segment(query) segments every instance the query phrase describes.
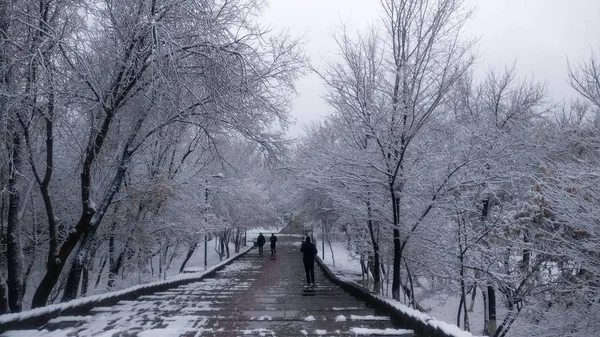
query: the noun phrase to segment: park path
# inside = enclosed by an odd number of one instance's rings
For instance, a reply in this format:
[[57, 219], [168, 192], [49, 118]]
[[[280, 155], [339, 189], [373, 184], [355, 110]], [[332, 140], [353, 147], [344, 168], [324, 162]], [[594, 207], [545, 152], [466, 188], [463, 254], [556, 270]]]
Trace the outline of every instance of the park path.
[[293, 337], [301, 336], [413, 336], [410, 332], [399, 327], [387, 316], [370, 307], [365, 303], [353, 297], [327, 280], [318, 266], [315, 271], [316, 286], [306, 287], [298, 237], [279, 236], [276, 258], [272, 258], [266, 248], [264, 257], [260, 257], [255, 249], [227, 266], [212, 277], [165, 291], [140, 297], [133, 301], [122, 301], [112, 307], [99, 307], [82, 316], [61, 316], [50, 321], [38, 330], [7, 331], [0, 336], [7, 337], [39, 336], [60, 337], [65, 336], [130, 337], [265, 336]]

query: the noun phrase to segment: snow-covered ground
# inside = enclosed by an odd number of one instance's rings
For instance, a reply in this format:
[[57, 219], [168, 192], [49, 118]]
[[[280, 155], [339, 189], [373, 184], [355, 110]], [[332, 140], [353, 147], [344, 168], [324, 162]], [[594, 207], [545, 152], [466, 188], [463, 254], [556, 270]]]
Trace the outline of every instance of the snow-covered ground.
[[[419, 303], [429, 311], [425, 313], [420, 313], [391, 300], [385, 300], [405, 312], [409, 312], [411, 316], [418, 317], [425, 321], [434, 318], [444, 322], [434, 323], [444, 330], [450, 332], [455, 336], [473, 336], [469, 333], [464, 333], [454, 326], [459, 299], [457, 297], [440, 296], [427, 298]], [[343, 278], [359, 282], [361, 278], [359, 261], [350, 255], [344, 243], [335, 242], [330, 245], [326, 244], [323, 251], [322, 243], [318, 242], [319, 255], [332, 271]], [[214, 248], [214, 241], [209, 241], [207, 252], [208, 270], [204, 270], [204, 244], [199, 245], [194, 254], [188, 263], [186, 268], [187, 274], [177, 274], [181, 261], [174, 260], [168, 274], [167, 281], [162, 281], [162, 283], [180, 279], [197, 277], [212, 270], [224, 262], [220, 260]], [[472, 329], [475, 334], [482, 335], [483, 325], [483, 306], [479, 295], [475, 304], [474, 312], [469, 313]], [[80, 299], [70, 302], [38, 309], [36, 310], [53, 310], [55, 306], [72, 306], [125, 292], [133, 290], [129, 288], [122, 291]], [[259, 232], [261, 232], [267, 237], [277, 231], [266, 229], [253, 230], [247, 233], [248, 244], [246, 248], [242, 248], [242, 252], [250, 248]], [[347, 316], [339, 315], [335, 321], [374, 319], [364, 316]], [[0, 323], [12, 318], [10, 314], [0, 317]], [[36, 315], [35, 310], [15, 315]], [[11, 337], [27, 336], [18, 334], [26, 331], [10, 333]], [[53, 324], [61, 324], [60, 320], [65, 318], [57, 318], [52, 321]], [[397, 333], [397, 331], [379, 331], [380, 334]], [[289, 244], [300, 246], [300, 236], [298, 242], [290, 241]], [[358, 335], [368, 333], [365, 331], [352, 331]], [[134, 287], [134, 288], [142, 288], [153, 284], [147, 284]], [[180, 329], [172, 332], [176, 335], [182, 332]], [[77, 317], [84, 320], [90, 316]], [[232, 257], [234, 250], [231, 246]], [[280, 234], [275, 234], [279, 236], [287, 236]], [[305, 320], [311, 320], [310, 316]], [[174, 326], [179, 323], [173, 322]]]
[[[0, 319], [0, 323], [13, 319], [18, 316], [22, 318], [54, 310], [57, 308], [67, 308], [92, 301], [96, 301], [126, 293], [135, 289], [139, 289], [155, 285], [183, 279], [199, 277], [206, 272], [209, 272], [223, 263], [227, 260], [225, 257], [220, 258], [215, 248], [216, 239], [208, 241], [206, 252], [207, 267], [204, 266], [205, 254], [204, 241], [199, 243], [192, 256], [186, 265], [184, 274], [180, 274], [179, 270], [185, 256], [185, 252], [181, 252], [178, 256], [174, 258], [166, 272], [166, 278], [157, 279], [152, 282], [141, 282], [135, 285], [131, 285], [115, 291], [109, 292], [104, 288], [90, 289], [87, 297], [80, 298], [66, 303], [54, 304], [34, 310], [27, 310], [18, 314], [1, 315]], [[278, 228], [265, 228], [263, 229], [255, 229], [247, 231], [247, 245], [242, 247], [240, 252], [243, 252], [252, 246], [255, 239], [259, 232], [268, 233], [278, 233]], [[230, 257], [236, 256], [234, 244], [229, 242]], [[27, 307], [30, 299], [25, 300]], [[33, 292], [33, 288], [29, 293], [30, 296]]]
[[[331, 247], [326, 242], [324, 252], [322, 242], [318, 241], [317, 246], [319, 250], [319, 256], [332, 272], [344, 279], [354, 280], [357, 284], [361, 282], [361, 269], [359, 260], [351, 255], [343, 242], [332, 242]], [[425, 314], [430, 317], [454, 325], [456, 324], [457, 311], [460, 300], [460, 296], [449, 296], [440, 294], [440, 295], [428, 297], [418, 303], [427, 310]], [[473, 312], [469, 312], [469, 319], [472, 333], [478, 335], [483, 335], [483, 302], [479, 293], [475, 301]], [[416, 289], [416, 294], [419, 290], [420, 289]]]
[[[145, 275], [124, 280], [117, 279], [114, 290], [127, 289], [134, 286], [160, 281], [170, 280], [179, 275], [179, 270], [184, 259], [186, 252], [182, 249], [173, 260], [164, 274], [160, 278], [156, 272], [154, 276], [149, 275]], [[215, 248], [217, 240], [213, 239], [208, 242], [206, 251], [207, 269], [204, 265], [204, 253], [205, 255], [204, 241], [199, 242], [191, 258], [187, 263], [185, 268], [186, 272], [201, 272], [218, 264], [226, 260], [225, 255], [221, 260]], [[31, 298], [35, 291], [35, 287], [40, 281], [42, 274], [33, 273], [23, 300], [25, 308], [29, 308], [31, 304]], [[240, 248], [243, 250], [247, 247], [251, 247], [259, 232], [270, 235], [270, 233], [276, 233], [280, 230], [277, 228], [260, 228], [248, 230], [247, 235], [247, 246]], [[106, 284], [106, 279], [103, 277], [98, 287], [91, 286], [88, 290], [88, 296], [101, 295], [107, 293]], [[235, 256], [235, 248], [233, 243], [229, 243], [230, 256]], [[158, 256], [153, 262], [154, 266], [158, 266]]]
[[[120, 290], [80, 298], [62, 303], [52, 304], [47, 306], [12, 314], [0, 315], [0, 324], [5, 324], [12, 321], [20, 321], [34, 317], [38, 317], [47, 313], [58, 311], [63, 311], [68, 309], [78, 307], [90, 303], [98, 302], [107, 299], [115, 298], [134, 291], [172, 283], [177, 281], [198, 279], [227, 263], [228, 260], [218, 262], [218, 258], [211, 261], [215, 262], [212, 266], [203, 271], [199, 271], [174, 275], [168, 278], [168, 280], [153, 282], [139, 285]], [[243, 253], [251, 248], [248, 247], [241, 250], [239, 254], [233, 254], [231, 258]]]
[[[240, 270], [252, 269], [257, 267], [249, 263], [238, 263], [226, 267], [220, 273], [230, 277], [213, 278], [187, 284], [165, 291], [143, 296], [134, 301], [121, 301], [112, 307], [95, 307], [90, 314], [83, 316], [62, 316], [50, 320], [47, 325], [53, 328], [38, 330], [33, 329], [9, 331], [0, 334], [3, 337], [57, 337], [80, 336], [90, 337], [122, 335], [132, 334], [143, 337], [159, 336], [164, 337], [185, 335], [190, 331], [199, 336], [203, 332], [209, 332], [213, 329], [202, 329], [208, 319], [207, 313], [220, 311], [219, 301], [234, 296], [233, 290], [247, 291], [250, 285], [235, 278], [236, 273]], [[30, 315], [42, 310], [48, 310], [60, 306], [64, 307], [78, 304], [87, 299], [83, 298], [22, 313], [0, 316], [0, 324], [15, 315]], [[183, 274], [173, 278], [197, 277], [216, 268], [217, 264], [205, 272], [194, 274]], [[111, 295], [105, 294], [91, 297], [95, 298]]]
[[[204, 242], [198, 243], [198, 245], [189, 261], [187, 263], [185, 269], [186, 272], [197, 271], [201, 271], [205, 270], [204, 265]], [[207, 253], [207, 267], [211, 267], [216, 265], [225, 260], [225, 255], [221, 260], [215, 248], [215, 239], [208, 242], [206, 253]], [[179, 274], [179, 270], [186, 254], [182, 254], [175, 258], [167, 272], [167, 278], [174, 276]], [[229, 243], [230, 256], [235, 256], [235, 247], [233, 243]], [[249, 233], [247, 236], [248, 241], [246, 247], [252, 247], [252, 241]], [[241, 246], [241, 250], [244, 250], [245, 246]]]
[[[52, 319], [41, 329], [13, 330], [0, 333], [1, 337], [44, 336], [58, 337], [79, 336], [99, 336], [132, 335], [144, 337], [164, 336], [239, 336], [243, 335], [262, 336], [287, 336], [299, 334], [282, 333], [276, 328], [282, 328], [287, 332], [294, 330], [306, 335], [351, 335], [358, 336], [387, 335], [393, 336], [412, 335], [412, 330], [390, 328], [391, 324], [389, 316], [382, 316], [346, 294], [332, 284], [328, 283], [302, 290], [303, 280], [298, 278], [294, 270], [300, 266], [300, 262], [286, 273], [265, 274], [265, 267], [273, 266], [278, 262], [249, 255], [223, 268], [212, 277], [141, 296], [133, 300], [122, 300], [111, 306], [99, 306], [80, 316], [62, 316]], [[288, 252], [286, 263], [292, 263], [289, 255], [296, 256], [296, 246], [300, 242], [295, 238], [281, 242]], [[181, 274], [170, 278], [177, 279], [193, 277], [210, 272], [217, 266], [194, 274]], [[54, 306], [67, 306], [111, 294], [103, 294]], [[321, 295], [325, 296], [323, 301], [315, 300]], [[296, 291], [289, 290], [297, 285]], [[41, 309], [49, 310], [52, 306]], [[139, 288], [151, 285], [140, 285]]]

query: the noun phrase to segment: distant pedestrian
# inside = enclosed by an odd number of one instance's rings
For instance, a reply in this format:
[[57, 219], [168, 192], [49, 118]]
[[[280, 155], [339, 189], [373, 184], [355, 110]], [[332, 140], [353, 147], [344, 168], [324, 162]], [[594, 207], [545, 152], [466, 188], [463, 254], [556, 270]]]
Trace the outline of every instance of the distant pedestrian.
[[277, 237], [272, 233], [270, 238], [271, 250], [271, 255], [277, 254], [276, 253], [276, 247]]
[[259, 235], [257, 239], [257, 243], [259, 251], [259, 255], [263, 256], [263, 247], [265, 243], [265, 238], [262, 233], [259, 233]]
[[302, 245], [300, 251], [303, 252], [303, 260], [306, 276], [306, 280], [308, 285], [315, 285], [314, 267], [315, 257], [318, 252], [316, 246], [311, 242], [310, 237], [306, 237], [305, 241]]

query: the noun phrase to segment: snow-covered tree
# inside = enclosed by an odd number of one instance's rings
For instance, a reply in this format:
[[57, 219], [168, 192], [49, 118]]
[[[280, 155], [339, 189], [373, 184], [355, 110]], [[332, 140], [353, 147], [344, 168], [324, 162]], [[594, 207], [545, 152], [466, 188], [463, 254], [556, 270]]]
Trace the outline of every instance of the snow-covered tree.
[[[31, 307], [43, 306], [60, 292], [64, 301], [77, 296], [81, 278], [94, 263], [95, 248], [102, 244], [115, 255], [102, 259], [118, 266], [118, 254], [111, 229], [119, 230], [121, 220], [132, 214], [141, 220], [166, 214], [167, 202], [177, 189], [176, 179], [187, 176], [181, 170], [195, 170], [188, 162], [203, 157], [194, 153], [209, 150], [215, 152], [217, 144], [227, 139], [245, 139], [272, 156], [282, 153], [282, 130], [287, 124], [287, 114], [295, 80], [305, 63], [295, 40], [262, 27], [256, 21], [264, 3], [258, 0], [214, 1], [38, 1], [33, 1], [3, 2], [0, 20], [2, 79], [1, 98], [3, 125], [11, 127], [2, 129], [3, 154], [10, 166], [2, 166], [2, 184], [9, 193], [3, 194], [3, 210], [2, 217], [10, 225], [2, 231], [2, 240], [7, 240], [7, 261], [3, 261], [0, 287], [1, 311], [20, 311], [24, 280], [34, 255], [46, 255], [44, 267], [34, 263], [31, 268], [44, 269], [41, 278], [28, 283], [28, 288], [35, 287]], [[47, 223], [44, 230], [37, 232], [47, 244], [32, 252], [28, 241], [22, 248], [20, 234], [31, 229], [41, 219]], [[23, 213], [25, 200], [33, 209], [31, 213]], [[125, 208], [137, 204], [142, 206], [142, 212]], [[165, 249], [177, 243], [161, 243]], [[131, 224], [133, 232], [139, 222]]]

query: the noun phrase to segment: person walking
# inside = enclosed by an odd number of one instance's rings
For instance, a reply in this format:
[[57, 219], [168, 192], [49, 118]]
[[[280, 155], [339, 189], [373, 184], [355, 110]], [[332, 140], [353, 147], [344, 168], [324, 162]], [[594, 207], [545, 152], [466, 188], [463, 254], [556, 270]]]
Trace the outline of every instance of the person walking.
[[262, 233], [259, 233], [259, 235], [257, 239], [257, 243], [259, 252], [259, 255], [262, 256], [263, 254], [263, 247], [265, 243], [265, 238]]
[[315, 257], [318, 253], [316, 246], [311, 242], [310, 237], [306, 237], [305, 241], [306, 242], [302, 243], [300, 251], [303, 252], [303, 262], [305, 270], [306, 276], [306, 280], [308, 285], [315, 285], [314, 267]]
[[272, 232], [270, 239], [271, 251], [271, 255], [275, 255], [276, 253], [276, 247], [277, 237]]

